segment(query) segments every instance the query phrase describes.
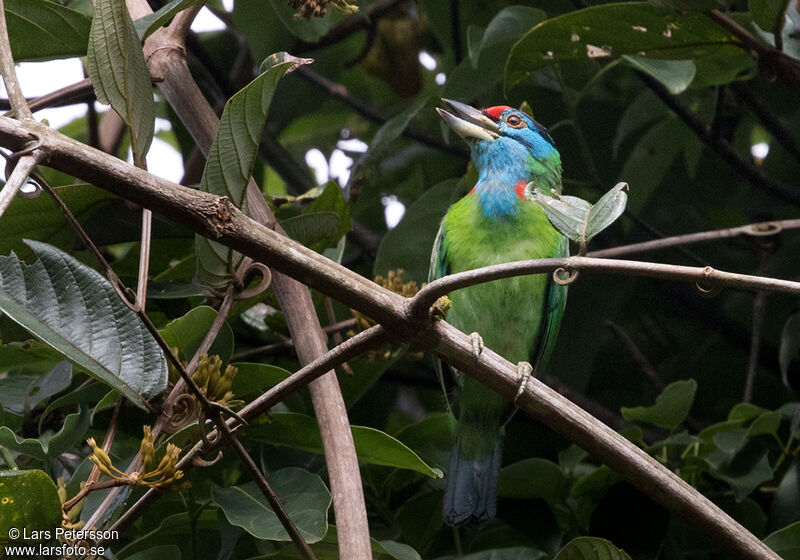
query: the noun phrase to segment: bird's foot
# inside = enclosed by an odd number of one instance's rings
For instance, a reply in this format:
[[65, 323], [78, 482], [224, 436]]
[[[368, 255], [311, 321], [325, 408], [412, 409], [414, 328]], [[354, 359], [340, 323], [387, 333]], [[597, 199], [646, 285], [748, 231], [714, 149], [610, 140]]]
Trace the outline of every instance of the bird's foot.
[[504, 427], [515, 415], [519, 408], [517, 401], [523, 393], [532, 374], [533, 369], [530, 363], [526, 362], [519, 362], [517, 365], [517, 374], [519, 378], [519, 382], [517, 392], [512, 402], [513, 407], [507, 417], [502, 423]]
[[517, 392], [512, 402], [516, 406], [518, 400], [523, 393], [532, 374], [533, 369], [530, 363], [522, 361], [517, 364], [517, 374], [520, 379]]
[[476, 362], [478, 361], [482, 352], [484, 348], [484, 342], [480, 334], [476, 332], [472, 332], [469, 336], [471, 341], [473, 353]]

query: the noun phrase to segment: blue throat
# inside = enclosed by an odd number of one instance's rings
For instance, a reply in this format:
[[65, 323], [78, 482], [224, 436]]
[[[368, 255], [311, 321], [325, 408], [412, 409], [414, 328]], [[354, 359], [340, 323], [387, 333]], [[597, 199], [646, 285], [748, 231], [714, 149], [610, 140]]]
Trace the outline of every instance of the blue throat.
[[480, 175], [473, 191], [479, 197], [479, 205], [484, 216], [491, 219], [501, 219], [515, 216], [519, 210], [521, 199], [514, 187], [521, 181], [528, 183], [536, 178], [532, 165], [533, 155], [522, 143], [506, 138], [501, 138], [491, 142], [483, 141], [474, 143], [471, 150], [472, 158]]

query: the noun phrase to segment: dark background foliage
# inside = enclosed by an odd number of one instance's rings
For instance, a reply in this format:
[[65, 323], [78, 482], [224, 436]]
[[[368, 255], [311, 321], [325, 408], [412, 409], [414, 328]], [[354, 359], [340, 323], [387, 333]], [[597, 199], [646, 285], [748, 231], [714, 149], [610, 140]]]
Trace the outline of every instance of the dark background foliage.
[[[278, 50], [315, 60], [282, 79], [274, 97], [254, 174], [290, 235], [369, 278], [404, 269], [403, 282], [425, 282], [433, 236], [447, 207], [470, 189], [475, 179], [464, 144], [448, 133], [434, 111], [443, 96], [483, 107], [501, 104], [526, 107], [551, 132], [563, 159], [565, 193], [594, 201], [620, 180], [630, 183], [629, 204], [622, 218], [592, 242], [592, 250], [678, 235], [796, 217], [800, 194], [800, 81], [791, 71], [800, 55], [800, 18], [795, 3], [762, 0], [621, 3], [545, 0], [523, 5], [502, 1], [379, 0], [359, 3], [359, 15], [347, 15], [330, 6], [324, 18], [301, 19], [283, 0], [237, 0], [231, 13], [210, 2], [228, 28], [190, 37], [187, 50], [193, 75], [216, 108], [255, 76], [259, 62]], [[800, 544], [796, 419], [799, 324], [796, 298], [730, 290], [706, 298], [697, 286], [669, 281], [585, 273], [570, 288], [567, 311], [553, 358], [542, 378], [675, 470], [761, 539], [788, 526], [768, 542], [790, 559]], [[720, 558], [711, 543], [565, 440], [520, 414], [508, 425], [497, 519], [481, 530], [450, 530], [439, 519], [443, 483], [409, 467], [399, 445], [384, 465], [362, 464], [372, 537], [409, 545], [423, 558], [551, 558], [571, 539], [584, 534], [606, 538], [635, 558]], [[93, 409], [92, 422], [79, 425], [71, 449], [59, 457], [29, 455], [2, 431], [0, 439], [19, 464], [67, 478], [74, 492], [89, 468], [82, 440], [90, 434], [101, 440], [111, 413], [80, 371], [67, 375], [52, 368], [59, 358], [4, 316], [0, 320], [0, 399], [3, 424], [19, 436], [47, 439], [77, 407]], [[165, 496], [115, 545], [122, 559], [147, 550], [190, 558], [293, 557], [294, 549], [234, 520], [243, 499], [226, 500], [226, 490], [246, 491], [247, 479], [233, 456], [190, 473], [191, 488]], [[390, 433], [433, 468], [447, 470], [450, 423], [431, 362], [412, 349], [393, 346], [352, 361], [338, 373], [352, 423]], [[190, 316], [194, 307], [215, 303], [195, 283], [194, 235], [181, 227], [156, 218], [147, 311], [159, 328], [185, 328], [173, 341], [187, 357], [214, 315]], [[270, 294], [235, 305], [215, 350], [225, 363], [260, 362], [269, 366], [241, 366], [234, 396], [246, 401], [298, 366], [284, 322]], [[245, 432], [244, 439], [261, 466], [315, 495], [317, 501], [298, 501], [298, 510], [326, 509], [324, 494], [325, 467], [317, 436], [299, 414], [313, 414], [306, 394], [297, 394], [278, 407], [273, 422]], [[800, 235], [788, 228], [779, 235], [714, 240], [642, 254], [641, 259], [796, 280]], [[138, 214], [114, 196], [51, 171], [44, 172], [126, 283], [136, 283]], [[0, 253], [32, 257], [21, 238], [44, 240], [87, 262], [91, 261], [50, 200], [17, 200], [0, 222]], [[304, 159], [307, 151], [316, 147], [329, 159], [341, 141], [356, 137], [370, 145], [366, 153], [353, 152], [349, 180], [319, 188]], [[187, 131], [162, 100], [156, 112], [171, 121], [173, 133], [159, 133], [179, 148], [184, 158], [187, 184], [198, 184], [203, 164]], [[126, 406], [112, 454], [123, 463], [138, 446], [146, 414]], [[323, 326], [353, 318], [347, 307], [314, 295]], [[398, 226], [388, 230], [384, 210], [391, 196], [407, 209]], [[785, 57], [768, 58], [745, 39], [774, 46], [777, 30]], [[81, 118], [62, 131], [83, 140], [96, 124]], [[315, 549], [322, 559], [335, 554], [331, 532]], [[383, 555], [414, 559], [413, 551], [389, 543]], [[16, 58], [48, 58], [71, 51], [25, 54], [21, 45]], [[331, 345], [360, 327], [349, 323], [330, 338]], [[80, 396], [45, 412], [45, 407], [66, 394]], [[87, 15], [88, 2], [61, 2]], [[84, 508], [84, 519], [100, 501], [92, 495]], [[768, 145], [767, 156], [755, 157], [752, 146]], [[421, 51], [436, 65], [431, 70], [420, 63]]]

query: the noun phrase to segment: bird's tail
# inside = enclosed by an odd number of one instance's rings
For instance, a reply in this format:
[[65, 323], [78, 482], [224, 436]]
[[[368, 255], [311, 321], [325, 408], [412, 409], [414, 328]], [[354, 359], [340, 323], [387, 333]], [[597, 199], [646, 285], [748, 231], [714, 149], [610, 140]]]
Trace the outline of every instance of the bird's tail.
[[458, 438], [452, 449], [447, 483], [443, 504], [443, 520], [452, 527], [463, 525], [474, 527], [480, 527], [496, 516], [497, 488], [502, 455], [503, 434], [501, 430], [493, 450], [478, 459], [468, 459], [464, 458]]

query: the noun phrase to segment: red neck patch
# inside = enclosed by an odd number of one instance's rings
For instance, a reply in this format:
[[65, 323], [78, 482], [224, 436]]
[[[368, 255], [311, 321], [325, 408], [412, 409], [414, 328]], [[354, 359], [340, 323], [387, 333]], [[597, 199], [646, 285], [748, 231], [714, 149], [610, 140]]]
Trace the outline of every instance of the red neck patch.
[[499, 120], [501, 114], [505, 111], [511, 109], [511, 107], [504, 105], [496, 106], [487, 108], [483, 112], [495, 121]]
[[528, 183], [524, 180], [520, 180], [515, 184], [514, 189], [519, 198], [524, 200], [526, 197], [525, 190]]

